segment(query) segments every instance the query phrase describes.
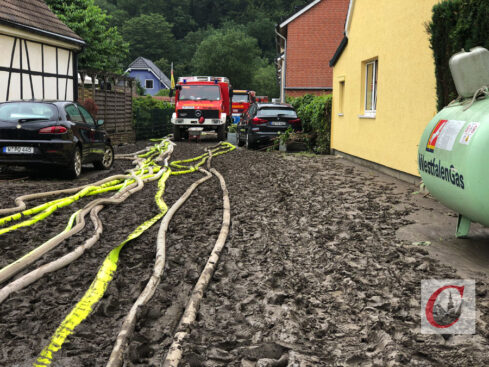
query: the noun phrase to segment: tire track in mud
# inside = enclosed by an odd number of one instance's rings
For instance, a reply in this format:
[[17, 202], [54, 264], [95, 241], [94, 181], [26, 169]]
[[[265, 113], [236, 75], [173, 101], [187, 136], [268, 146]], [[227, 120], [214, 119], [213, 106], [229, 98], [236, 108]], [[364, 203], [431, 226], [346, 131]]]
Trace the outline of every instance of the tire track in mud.
[[[396, 240], [396, 229], [409, 223], [405, 218], [415, 208], [410, 199], [411, 191], [399, 189], [399, 185], [381, 180], [365, 170], [333, 157], [286, 157], [255, 154], [242, 150], [236, 162], [223, 161], [216, 163], [216, 169], [226, 173], [233, 163], [242, 168], [227, 180], [232, 200], [233, 224], [228, 246], [200, 312], [200, 318], [184, 347], [185, 362], [191, 365], [216, 366], [253, 366], [410, 365], [487, 365], [489, 358], [487, 354], [489, 329], [485, 321], [479, 320], [477, 335], [445, 340], [439, 335], [419, 335], [419, 291], [421, 278], [456, 278], [455, 271], [434, 261], [424, 249]], [[486, 280], [479, 279], [478, 307], [482, 314], [489, 312]]]

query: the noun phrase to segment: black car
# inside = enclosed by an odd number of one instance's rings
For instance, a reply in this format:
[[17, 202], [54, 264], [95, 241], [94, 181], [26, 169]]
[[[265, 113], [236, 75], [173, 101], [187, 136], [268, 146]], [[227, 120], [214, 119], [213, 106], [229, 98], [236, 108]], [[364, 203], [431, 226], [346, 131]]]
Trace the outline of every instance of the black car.
[[0, 165], [32, 166], [41, 165], [54, 165], [63, 168], [68, 175], [75, 178], [81, 174], [82, 164], [92, 162], [97, 169], [108, 169], [112, 166], [114, 158], [113, 148], [109, 138], [102, 126], [103, 120], [96, 121], [85, 108], [73, 102], [61, 101], [50, 102], [32, 101], [20, 101], [0, 103]]
[[290, 127], [295, 131], [301, 130], [301, 121], [298, 117], [295, 110], [291, 105], [283, 103], [253, 103], [248, 110], [242, 117], [237, 127], [237, 139], [239, 147], [244, 145], [249, 149], [254, 147], [259, 142], [264, 142], [271, 139], [284, 132]]

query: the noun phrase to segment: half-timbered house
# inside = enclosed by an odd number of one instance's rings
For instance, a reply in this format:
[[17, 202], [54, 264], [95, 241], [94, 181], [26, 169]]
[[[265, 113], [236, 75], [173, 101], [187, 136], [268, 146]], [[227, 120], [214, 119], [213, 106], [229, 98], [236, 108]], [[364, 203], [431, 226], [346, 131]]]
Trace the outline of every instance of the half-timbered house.
[[85, 43], [82, 39], [56, 17], [43, 0], [2, 0], [0, 6], [0, 102], [15, 100], [45, 99], [54, 100], [76, 100], [78, 87], [77, 68], [77, 55], [82, 49]]

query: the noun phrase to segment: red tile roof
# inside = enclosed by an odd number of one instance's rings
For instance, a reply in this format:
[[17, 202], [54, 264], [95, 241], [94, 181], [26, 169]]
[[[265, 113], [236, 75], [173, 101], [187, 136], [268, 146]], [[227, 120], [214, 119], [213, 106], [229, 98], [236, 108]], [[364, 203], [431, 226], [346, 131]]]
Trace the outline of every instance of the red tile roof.
[[67, 39], [73, 43], [83, 43], [82, 39], [59, 19], [49, 8], [45, 1], [41, 0], [0, 0], [0, 22], [24, 28], [30, 29], [34, 28], [40, 31], [51, 33], [51, 37]]

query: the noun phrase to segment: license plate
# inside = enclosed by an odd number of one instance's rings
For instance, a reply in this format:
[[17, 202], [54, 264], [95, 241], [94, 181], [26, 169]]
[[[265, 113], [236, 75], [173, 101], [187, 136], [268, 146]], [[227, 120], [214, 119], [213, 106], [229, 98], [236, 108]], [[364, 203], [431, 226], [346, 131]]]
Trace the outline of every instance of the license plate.
[[273, 126], [286, 126], [287, 123], [286, 122], [278, 121], [272, 121], [271, 124]]
[[4, 147], [3, 148], [3, 152], [7, 154], [32, 154], [34, 153], [34, 149], [33, 147], [15, 146], [6, 146]]

